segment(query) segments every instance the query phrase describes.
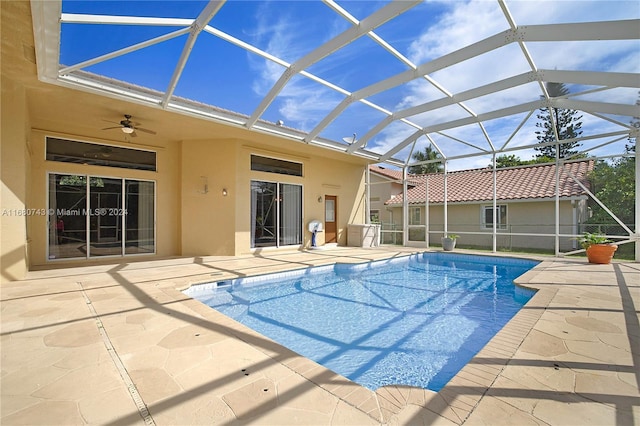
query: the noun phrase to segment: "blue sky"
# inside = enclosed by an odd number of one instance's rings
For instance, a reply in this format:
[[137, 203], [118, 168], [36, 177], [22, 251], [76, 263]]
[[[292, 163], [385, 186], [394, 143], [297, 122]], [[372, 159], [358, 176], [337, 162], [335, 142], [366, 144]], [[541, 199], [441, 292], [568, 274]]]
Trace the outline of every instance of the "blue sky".
[[[319, 1], [228, 1], [208, 24], [213, 27], [290, 63], [299, 59], [350, 27], [350, 23]], [[376, 29], [376, 33], [414, 64], [420, 65], [508, 29], [508, 23], [496, 0], [474, 1], [427, 1]], [[283, 67], [204, 32], [198, 39], [176, 89], [175, 95], [250, 115], [283, 72]], [[640, 72], [640, 41], [618, 42], [526, 43], [538, 69]], [[311, 74], [352, 92], [410, 69], [368, 37], [363, 38], [327, 56], [307, 69]], [[63, 24], [60, 63], [70, 65], [175, 31], [180, 27], [160, 26]], [[505, 2], [517, 25], [523, 25], [629, 19], [640, 18], [640, 3], [636, 1], [510, 1]], [[166, 89], [187, 37], [183, 36], [88, 67], [88, 71], [162, 91]], [[287, 126], [309, 131], [345, 97], [341, 94], [303, 76], [294, 76], [261, 118], [271, 121], [283, 120]], [[430, 78], [452, 94], [531, 70], [517, 44], [510, 45], [433, 73]], [[207, 3], [194, 1], [63, 1], [63, 13], [119, 15], [150, 17], [195, 18]], [[442, 93], [424, 79], [414, 81], [377, 94], [368, 99], [381, 107], [393, 111], [441, 98]], [[338, 141], [355, 133], [362, 135], [386, 115], [360, 103], [355, 103], [319, 135]], [[535, 100], [541, 92], [535, 83], [466, 102], [477, 114], [523, 99]], [[452, 141], [456, 138], [487, 148], [487, 142], [478, 136], [477, 126], [465, 126], [446, 132], [450, 137], [434, 135], [443, 145], [455, 147], [456, 155], [472, 150], [468, 146]], [[416, 130], [404, 124], [396, 123], [387, 128], [366, 146], [371, 150], [383, 152]], [[510, 117], [487, 123], [487, 131], [497, 146], [502, 146], [524, 117]], [[454, 106], [410, 118], [423, 126], [466, 116], [461, 107]], [[336, 3], [358, 20], [389, 3], [376, 1], [346, 1]], [[617, 101], [633, 104], [637, 98], [637, 89], [618, 89], [587, 95], [583, 99]], [[585, 116], [583, 122], [584, 134], [619, 127], [597, 117]], [[532, 143], [535, 114], [513, 140], [512, 145]], [[466, 160], [464, 167], [486, 166], [487, 159]], [[415, 148], [421, 149], [429, 143], [423, 136]], [[515, 153], [525, 159], [531, 152]]]

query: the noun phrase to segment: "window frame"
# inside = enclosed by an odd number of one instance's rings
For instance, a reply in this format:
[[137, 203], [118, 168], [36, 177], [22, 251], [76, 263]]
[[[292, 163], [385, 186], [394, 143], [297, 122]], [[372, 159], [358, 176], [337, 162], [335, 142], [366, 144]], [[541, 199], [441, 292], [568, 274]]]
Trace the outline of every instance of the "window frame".
[[[53, 262], [73, 260], [94, 260], [104, 258], [119, 258], [138, 256], [145, 256], [156, 255], [158, 250], [157, 227], [157, 207], [158, 185], [157, 181], [152, 179], [133, 178], [126, 176], [116, 176], [105, 174], [95, 174], [68, 172], [57, 170], [46, 172], [46, 193], [47, 219], [45, 222], [46, 230], [46, 262]], [[51, 239], [53, 236], [51, 232], [52, 221], [54, 217], [57, 217], [57, 211], [52, 213], [51, 203], [50, 178], [55, 175], [70, 176], [77, 176], [86, 179], [85, 188], [86, 188], [85, 197], [87, 201], [83, 206], [77, 206], [78, 210], [86, 212], [91, 211], [91, 207], [90, 203], [91, 197], [91, 179], [113, 179], [120, 180], [123, 191], [120, 195], [122, 201], [121, 208], [107, 209], [110, 210], [119, 210], [122, 223], [120, 230], [121, 245], [122, 249], [119, 254], [113, 254], [98, 256], [91, 256], [91, 247], [87, 248], [85, 256], [67, 257], [52, 257], [51, 248]], [[153, 251], [141, 253], [126, 253], [126, 247], [127, 238], [126, 213], [127, 197], [126, 186], [127, 181], [147, 182], [153, 184]], [[83, 215], [77, 215], [85, 218], [85, 244], [92, 244], [91, 236], [90, 215], [85, 214]], [[56, 207], [56, 210], [72, 210]]]
[[[508, 204], [496, 204], [497, 217], [496, 219], [497, 231], [506, 230], [508, 229]], [[487, 216], [487, 212], [493, 212], [493, 205], [482, 205], [481, 208], [481, 230], [493, 230], [493, 215], [490, 222], [486, 221]]]
[[[78, 140], [54, 136], [46, 136], [44, 149], [45, 161], [70, 164], [83, 164], [129, 170], [135, 170], [151, 172], [157, 172], [158, 166], [158, 155], [156, 150], [133, 148], [123, 146], [106, 144], [102, 143]], [[142, 156], [147, 155], [152, 157], [152, 161], [146, 163], [136, 162], [129, 162], [123, 161], [123, 157], [127, 157], [127, 155], [136, 156]], [[69, 153], [55, 152], [52, 146], [56, 143], [68, 143]], [[81, 157], [80, 152], [81, 148], [91, 151], [85, 151]], [[86, 153], [93, 153], [95, 156], [87, 156]], [[99, 155], [103, 152], [108, 156]]]
[[[270, 173], [287, 176], [304, 177], [304, 164], [303, 162], [287, 160], [253, 153], [250, 156], [250, 170], [253, 172], [259, 172]], [[284, 167], [288, 164], [296, 167], [287, 168], [283, 167], [279, 168], [275, 165], [269, 165], [268, 162], [281, 163]], [[254, 159], [261, 159], [268, 160], [264, 163], [254, 162]], [[262, 167], [258, 167], [258, 165], [262, 165]]]
[[[409, 218], [408, 216], [409, 221], [408, 225], [411, 226], [417, 226], [422, 225], [421, 221], [422, 217], [421, 211], [421, 207], [417, 206], [409, 206]], [[417, 223], [414, 216], [414, 215], [415, 212], [417, 212]]]
[[[271, 245], [257, 245], [253, 235], [250, 236], [249, 246], [251, 251], [262, 249], [272, 249], [296, 247], [304, 245], [304, 185], [300, 183], [252, 178], [249, 182], [250, 186], [250, 201], [253, 197], [253, 189], [254, 183], [265, 183], [275, 185], [275, 204], [276, 208], [275, 215], [275, 223], [273, 226], [275, 233], [274, 238], [275, 244]], [[300, 221], [299, 225], [300, 237], [300, 242], [291, 244], [281, 244], [282, 237], [281, 232], [282, 225], [281, 199], [282, 195], [281, 191], [282, 185], [290, 185], [300, 187]], [[255, 221], [253, 207], [250, 207], [249, 211], [250, 215], [249, 220], [252, 235], [255, 231], [254, 225]]]
[[[370, 209], [369, 215], [369, 219], [370, 223], [375, 224], [379, 224], [381, 223], [380, 216], [380, 210], [378, 209]], [[375, 221], [373, 220], [374, 216], [378, 219]]]

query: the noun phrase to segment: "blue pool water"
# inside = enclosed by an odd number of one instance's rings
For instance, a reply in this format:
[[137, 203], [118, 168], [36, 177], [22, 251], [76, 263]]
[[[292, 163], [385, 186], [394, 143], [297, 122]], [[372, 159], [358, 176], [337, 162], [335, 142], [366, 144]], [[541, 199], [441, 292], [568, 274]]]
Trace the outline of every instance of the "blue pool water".
[[440, 253], [424, 253], [395, 259], [355, 265], [341, 264], [191, 287], [185, 293], [304, 356], [372, 390], [384, 385], [404, 384], [438, 391], [504, 326], [533, 295], [533, 291], [515, 286], [512, 281], [538, 263], [534, 261], [493, 257]]

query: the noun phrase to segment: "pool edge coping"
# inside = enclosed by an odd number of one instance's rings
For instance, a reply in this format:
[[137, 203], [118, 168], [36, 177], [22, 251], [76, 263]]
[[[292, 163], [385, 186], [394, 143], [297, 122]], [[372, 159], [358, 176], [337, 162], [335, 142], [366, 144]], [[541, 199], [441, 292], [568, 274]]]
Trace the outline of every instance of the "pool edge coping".
[[[212, 282], [199, 280], [169, 287], [189, 302], [195, 302], [199, 308], [190, 307], [206, 318], [212, 313], [225, 319], [226, 324], [245, 334], [249, 334], [271, 342], [278, 351], [270, 351], [240, 339], [300, 376], [381, 423], [388, 423], [405, 408], [412, 405], [421, 407], [440, 417], [457, 424], [463, 424], [477, 406], [512, 358], [557, 292], [557, 287], [539, 287], [532, 283], [532, 279], [547, 268], [555, 260], [532, 256], [498, 255], [492, 253], [479, 256], [532, 260], [540, 262], [514, 280], [514, 285], [535, 290], [535, 294], [480, 350], [439, 392], [406, 385], [385, 385], [373, 391], [282, 345], [237, 321], [213, 309], [182, 292], [191, 287]], [[330, 266], [346, 262], [330, 262], [302, 268], [288, 268], [236, 277], [241, 278]], [[504, 364], [499, 367], [495, 365], [484, 365], [484, 370], [477, 367], [487, 355], [504, 357]], [[381, 260], [395, 259], [428, 252], [442, 252], [438, 250], [420, 250], [404, 253], [400, 256], [357, 262], [352, 264], [364, 264]], [[317, 378], [331, 377], [345, 383], [339, 386], [328, 386]], [[457, 253], [472, 255], [476, 253]], [[536, 309], [529, 310], [534, 305]]]

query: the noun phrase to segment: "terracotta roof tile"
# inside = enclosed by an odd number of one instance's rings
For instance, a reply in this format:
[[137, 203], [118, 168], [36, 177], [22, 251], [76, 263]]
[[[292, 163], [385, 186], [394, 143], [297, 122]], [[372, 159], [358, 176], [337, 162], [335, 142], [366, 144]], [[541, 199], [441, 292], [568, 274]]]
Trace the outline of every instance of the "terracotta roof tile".
[[[391, 179], [397, 181], [401, 181], [403, 175], [402, 170], [389, 169], [376, 165], [370, 165], [369, 167], [370, 171]], [[407, 177], [408, 183], [412, 185], [421, 184], [421, 179], [419, 175], [408, 174]], [[418, 178], [416, 181], [416, 177]]]
[[[555, 165], [534, 165], [529, 166], [501, 169], [496, 172], [496, 191], [498, 200], [534, 199], [539, 198], [555, 198]], [[451, 172], [447, 176], [448, 203], [488, 201], [493, 199], [493, 178], [491, 169], [479, 169]], [[578, 179], [585, 187], [589, 188], [587, 176], [594, 166], [594, 160], [566, 163], [560, 174], [560, 197], [569, 197], [585, 195], [585, 191], [563, 170], [566, 169]], [[421, 179], [421, 183], [407, 191], [408, 204], [424, 203], [427, 189], [426, 178], [428, 183], [429, 203], [444, 203], [444, 174], [430, 174], [428, 175], [416, 176], [413, 180]], [[400, 194], [391, 198], [384, 204], [402, 204], [404, 195]]]

